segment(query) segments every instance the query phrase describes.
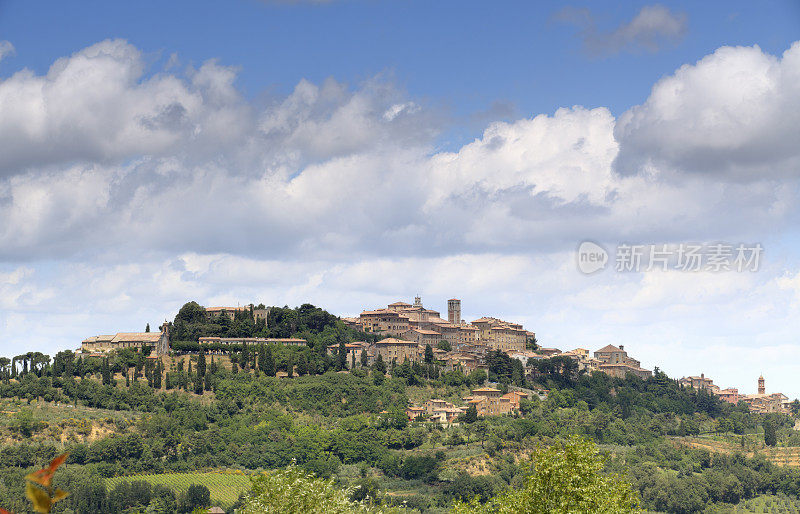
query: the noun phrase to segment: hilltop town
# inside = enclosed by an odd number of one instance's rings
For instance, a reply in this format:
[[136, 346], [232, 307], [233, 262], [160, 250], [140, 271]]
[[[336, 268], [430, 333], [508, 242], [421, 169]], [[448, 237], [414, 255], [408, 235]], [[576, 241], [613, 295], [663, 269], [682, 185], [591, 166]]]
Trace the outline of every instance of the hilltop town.
[[[624, 471], [644, 508], [675, 513], [702, 511], [707, 506], [735, 504], [767, 494], [793, 494], [800, 475], [799, 401], [768, 391], [762, 376], [757, 395], [740, 395], [735, 388], [720, 388], [706, 375], [671, 378], [658, 368], [646, 369], [628, 345], [605, 345], [596, 349], [560, 349], [541, 344], [533, 328], [491, 313], [464, 321], [459, 298], [448, 300], [446, 317], [417, 298], [412, 303], [395, 302], [385, 307], [368, 306], [360, 315], [344, 319], [308, 303], [293, 308], [253, 304], [208, 308], [190, 300], [157, 329], [88, 336], [76, 350], [63, 350], [51, 357], [34, 351], [0, 359], [0, 436], [9, 442], [0, 451], [0, 505], [24, 512], [25, 493], [13, 479], [61, 453], [69, 452], [70, 494], [63, 506], [75, 512], [189, 512], [216, 505], [216, 512], [237, 512], [251, 490], [250, 476], [303, 472], [363, 492], [372, 504], [434, 514], [448, 513], [454, 502], [511, 491], [528, 476], [527, 456], [574, 441], [599, 458], [602, 448], [614, 448], [609, 466]], [[223, 485], [238, 477], [233, 494]], [[698, 492], [690, 498], [682, 494], [689, 488]], [[730, 476], [721, 488], [719, 476]]]
[[[435, 363], [443, 372], [459, 370], [465, 374], [480, 370], [488, 374], [490, 353], [503, 354], [513, 362], [519, 362], [526, 378], [535, 376], [542, 365], [566, 366], [574, 375], [600, 372], [616, 378], [632, 376], [642, 379], [652, 378], [653, 372], [642, 367], [640, 361], [628, 355], [624, 345], [607, 345], [594, 351], [579, 347], [567, 351], [539, 346], [535, 332], [526, 329], [520, 324], [485, 315], [468, 323], [461, 317], [461, 299], [452, 298], [447, 301], [447, 319], [442, 318], [440, 311], [424, 307], [421, 297], [416, 296], [413, 304], [398, 301], [381, 308], [362, 311], [358, 317], [342, 317], [341, 321], [357, 333], [373, 336], [372, 340], [343, 342], [328, 345], [327, 354], [342, 361], [345, 369], [372, 366], [378, 361], [392, 367], [403, 364]], [[297, 338], [199, 336], [196, 346], [179, 345], [174, 349], [170, 341], [170, 324], [165, 322], [159, 332], [123, 333], [93, 336], [82, 341], [77, 353], [99, 357], [118, 349], [149, 350], [148, 359], [157, 360], [173, 351], [205, 351], [221, 354], [264, 345], [307, 346], [308, 340]], [[480, 416], [509, 414], [520, 409], [520, 400], [535, 394], [545, 398], [547, 390], [503, 392], [492, 386], [472, 390], [472, 395], [462, 398], [462, 406], [434, 398], [421, 406], [409, 405], [406, 412], [410, 419], [422, 418], [451, 423], [473, 406]], [[791, 413], [790, 399], [781, 393], [766, 393], [764, 376], [758, 378], [758, 394], [740, 395], [737, 388], [721, 388], [702, 374], [679, 379], [682, 386], [711, 393], [722, 401], [735, 405], [743, 401], [753, 413]], [[202, 308], [202, 315], [209, 324], [216, 321], [233, 322], [243, 317], [264, 331], [269, 328], [270, 306], [249, 304], [245, 306]], [[276, 375], [286, 377], [290, 372], [284, 371]]]

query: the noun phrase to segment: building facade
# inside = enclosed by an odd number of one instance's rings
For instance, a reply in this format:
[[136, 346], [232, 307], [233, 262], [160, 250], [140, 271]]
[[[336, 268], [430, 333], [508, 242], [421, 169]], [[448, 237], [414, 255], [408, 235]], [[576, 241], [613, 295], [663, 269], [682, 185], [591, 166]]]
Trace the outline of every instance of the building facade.
[[646, 379], [652, 377], [652, 371], [641, 368], [641, 363], [636, 359], [629, 357], [623, 346], [617, 347], [612, 345], [608, 345], [594, 352], [595, 360], [599, 362], [597, 369], [609, 375], [619, 378], [625, 378], [628, 374], [632, 374], [642, 379]]
[[272, 344], [292, 346], [306, 346], [308, 342], [304, 339], [296, 338], [244, 338], [246, 337], [236, 338], [206, 337], [200, 337], [198, 342], [201, 346], [206, 345], [221, 345], [225, 346], [234, 345], [240, 345], [257, 346], [263, 344]]

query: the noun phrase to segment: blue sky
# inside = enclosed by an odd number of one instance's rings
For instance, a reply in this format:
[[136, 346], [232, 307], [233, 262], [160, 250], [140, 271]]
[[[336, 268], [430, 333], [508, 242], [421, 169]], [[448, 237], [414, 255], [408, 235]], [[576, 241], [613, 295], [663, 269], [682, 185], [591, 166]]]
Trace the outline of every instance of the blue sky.
[[[800, 208], [800, 5], [796, 2], [569, 3], [436, 1], [46, 2], [0, 1], [0, 333], [0, 354], [22, 346], [52, 353], [93, 334], [135, 330], [173, 316], [186, 299], [212, 305], [257, 302], [278, 305], [313, 302], [345, 316], [421, 293], [426, 305], [444, 310], [447, 297], [460, 296], [467, 319], [487, 314], [522, 322], [545, 344], [565, 349], [623, 344], [648, 368], [658, 366], [675, 376], [704, 373], [721, 384], [753, 393], [758, 372], [767, 375], [769, 389], [800, 397], [794, 364], [800, 357], [800, 251], [796, 229]], [[574, 249], [586, 238], [613, 249], [618, 243], [759, 242], [766, 246], [763, 267], [756, 273], [600, 273], [586, 277], [575, 270]]]
[[598, 31], [608, 32], [631, 19], [647, 2], [615, 2], [614, 6], [591, 3], [559, 4], [546, 2], [508, 1], [500, 7], [494, 3], [457, 0], [428, 2], [342, 0], [323, 3], [246, 1], [39, 2], [35, 1], [0, 1], [0, 35], [15, 45], [18, 54], [0, 65], [3, 75], [24, 66], [43, 73], [54, 60], [107, 38], [124, 38], [144, 52], [153, 72], [158, 71], [174, 52], [182, 65], [197, 64], [214, 57], [222, 64], [240, 67], [237, 84], [251, 99], [267, 91], [287, 94], [301, 78], [317, 83], [330, 76], [353, 86], [380, 73], [388, 73], [414, 97], [445, 104], [460, 120], [489, 109], [497, 102], [515, 107], [515, 114], [548, 113], [566, 105], [607, 106], [615, 115], [644, 100], [654, 82], [685, 63], [692, 63], [723, 45], [759, 45], [767, 52], [779, 54], [796, 38], [800, 24], [800, 4], [793, 1], [669, 2], [669, 10], [687, 15], [686, 34], [656, 52], [635, 48], [590, 57], [582, 46], [579, 26], [560, 20], [559, 13], [566, 8], [590, 10]]

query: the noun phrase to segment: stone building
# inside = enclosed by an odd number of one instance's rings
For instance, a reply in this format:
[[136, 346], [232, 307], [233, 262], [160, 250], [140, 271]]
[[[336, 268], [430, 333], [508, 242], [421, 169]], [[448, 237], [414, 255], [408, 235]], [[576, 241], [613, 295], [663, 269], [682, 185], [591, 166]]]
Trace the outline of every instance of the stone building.
[[372, 346], [371, 363], [380, 355], [382, 359], [387, 365], [394, 361], [397, 364], [401, 364], [407, 360], [413, 362], [420, 360], [420, 353], [416, 342], [391, 338], [376, 341]]
[[212, 345], [216, 344], [223, 345], [240, 345], [257, 346], [263, 344], [271, 344], [293, 346], [306, 346], [308, 342], [304, 339], [296, 338], [258, 338], [238, 337], [230, 338], [212, 337], [199, 337], [199, 345]]
[[791, 411], [789, 399], [781, 393], [766, 394], [765, 379], [761, 375], [758, 380], [758, 393], [750, 395], [741, 395], [740, 399], [748, 404], [750, 411], [756, 413], [772, 413], [774, 412], [787, 414]]
[[158, 344], [161, 338], [161, 332], [136, 332], [132, 333], [118, 333], [114, 335], [102, 335], [90, 337], [82, 341], [81, 347], [81, 351], [92, 353], [103, 353], [126, 348], [131, 348], [139, 351], [146, 346], [155, 348]]
[[684, 377], [679, 380], [679, 384], [687, 387], [691, 387], [697, 390], [703, 389], [712, 392], [719, 391], [719, 386], [713, 384], [713, 380], [704, 376], [704, 372], [699, 376], [694, 376]]
[[[362, 355], [366, 352], [369, 357], [368, 349], [370, 345], [365, 342], [354, 342], [350, 343], [345, 343], [345, 349], [347, 362], [347, 366], [351, 366], [354, 359], [357, 365], [361, 364]], [[327, 347], [328, 354], [334, 356], [338, 356], [340, 349], [340, 345], [336, 344], [332, 344]]]
[[448, 300], [448, 323], [455, 325], [459, 325], [462, 323], [461, 312], [461, 303], [460, 299], [451, 298], [453, 299]]
[[262, 320], [266, 323], [271, 308], [266, 308], [260, 309], [251, 304], [245, 306], [231, 307], [205, 307], [205, 314], [207, 319], [210, 320], [217, 318], [221, 315], [228, 317], [232, 321], [234, 320], [237, 312], [248, 312], [252, 311], [253, 315], [254, 321]]
[[619, 378], [625, 378], [628, 374], [632, 374], [640, 378], [645, 379], [652, 377], [652, 371], [641, 368], [641, 363], [637, 360], [629, 357], [623, 346], [617, 347], [612, 345], [608, 345], [594, 352], [595, 359], [600, 362], [596, 369], [610, 375]]

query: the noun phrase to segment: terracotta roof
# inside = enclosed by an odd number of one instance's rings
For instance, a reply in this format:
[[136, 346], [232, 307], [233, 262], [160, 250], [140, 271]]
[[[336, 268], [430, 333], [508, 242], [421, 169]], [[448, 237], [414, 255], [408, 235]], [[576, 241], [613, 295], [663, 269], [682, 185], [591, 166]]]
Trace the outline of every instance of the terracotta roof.
[[373, 344], [378, 345], [410, 345], [415, 346], [418, 344], [412, 341], [402, 340], [394, 338], [389, 338], [380, 340]]
[[[362, 348], [364, 347], [366, 343], [362, 342], [354, 342], [352, 343], [345, 343], [345, 348]], [[336, 344], [328, 345], [328, 349], [334, 349], [339, 347], [339, 344], [334, 343]]]
[[140, 333], [117, 333], [112, 340], [111, 343], [126, 342], [158, 342], [161, 336], [160, 332], [144, 332]]
[[207, 312], [230, 311], [245, 311], [250, 309], [250, 306], [243, 306], [239, 307], [206, 307], [205, 310]]
[[623, 351], [617, 347], [610, 344], [606, 346], [595, 352], [596, 353], [617, 352]]
[[97, 336], [93, 336], [86, 339], [81, 342], [85, 343], [111, 342], [113, 340], [114, 336], [115, 335], [99, 335]]
[[399, 301], [388, 305], [391, 306], [410, 306], [412, 305], [404, 302]]
[[472, 390], [473, 394], [479, 392], [501, 392], [499, 391], [501, 390], [490, 387], [485, 387], [476, 389]]

